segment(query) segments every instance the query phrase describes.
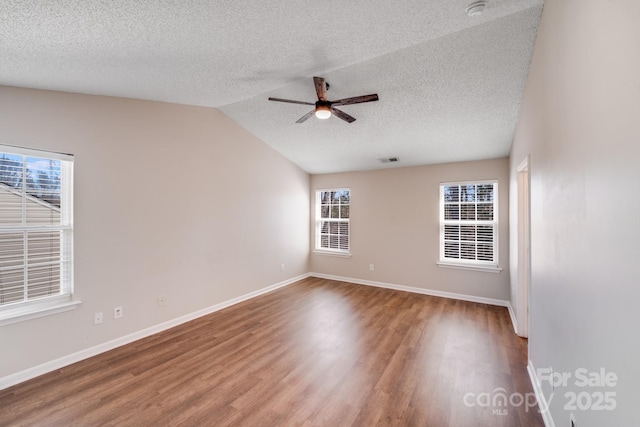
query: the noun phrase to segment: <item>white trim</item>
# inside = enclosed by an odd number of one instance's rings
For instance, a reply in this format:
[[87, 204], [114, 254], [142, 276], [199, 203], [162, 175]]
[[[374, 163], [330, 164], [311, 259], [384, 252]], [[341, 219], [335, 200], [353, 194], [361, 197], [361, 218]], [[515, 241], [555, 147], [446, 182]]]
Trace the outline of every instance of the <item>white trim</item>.
[[[339, 188], [319, 189], [315, 189], [315, 194], [314, 225], [315, 229], [314, 238], [314, 252], [331, 255], [351, 257], [351, 227], [350, 223], [351, 191], [349, 187], [341, 187]], [[349, 192], [349, 218], [321, 218], [321, 194], [326, 192]], [[321, 246], [321, 226], [322, 222], [346, 223], [348, 232], [348, 251], [328, 249]], [[331, 202], [329, 206], [333, 206]]]
[[[445, 227], [448, 225], [460, 226], [465, 225], [486, 226], [491, 225], [493, 229], [493, 262], [486, 264], [499, 270], [494, 272], [500, 272], [501, 270], [498, 265], [499, 255], [499, 228], [500, 224], [499, 183], [498, 179], [483, 180], [452, 182], [440, 182], [439, 187], [439, 260], [438, 264], [442, 263], [444, 267], [448, 267], [447, 264], [454, 264], [456, 268], [465, 268], [457, 266], [458, 262], [470, 268], [475, 268], [474, 264], [457, 261], [453, 258], [449, 258], [445, 257]], [[485, 185], [490, 183], [493, 187], [493, 220], [478, 220], [477, 217], [472, 221], [468, 221], [460, 219], [456, 220], [445, 220], [445, 210], [444, 189], [446, 186], [481, 185]], [[475, 241], [476, 245], [479, 242]]]
[[481, 184], [485, 184], [498, 183], [498, 178], [494, 178], [492, 179], [476, 180], [454, 181], [441, 181], [439, 184], [440, 186], [445, 185], [466, 185]]
[[489, 298], [470, 295], [454, 293], [414, 287], [387, 283], [345, 277], [311, 272], [308, 276], [332, 280], [347, 282], [355, 284], [371, 286], [408, 292], [421, 294], [445, 298], [460, 300], [504, 307], [508, 307], [509, 301]]
[[310, 276], [307, 274], [303, 274], [249, 293], [174, 319], [159, 324], [124, 336], [59, 358], [19, 372], [0, 378], [0, 390], [4, 389], [39, 376], [56, 370], [80, 361], [127, 344], [163, 331], [187, 322], [261, 295], [289, 285]]
[[82, 302], [78, 300], [70, 300], [69, 295], [65, 295], [64, 301], [55, 300], [42, 304], [19, 303], [16, 309], [0, 311], [0, 327], [15, 323], [73, 310]]
[[335, 256], [338, 257], [351, 258], [352, 254], [350, 252], [334, 251], [316, 249], [312, 251], [314, 254], [321, 255]]
[[[0, 190], [8, 192], [21, 199], [21, 219], [19, 223], [0, 226], [0, 230], [23, 234], [23, 252], [19, 264], [9, 267], [9, 270], [22, 271], [22, 295], [21, 300], [0, 307], [0, 326], [7, 325], [75, 309], [80, 301], [73, 301], [73, 225], [72, 221], [73, 199], [73, 156], [65, 154], [4, 145], [0, 145], [0, 152], [21, 158], [22, 182], [20, 189], [14, 189], [10, 185], [0, 184]], [[48, 264], [52, 266], [57, 265], [60, 270], [59, 290], [58, 295], [41, 298], [31, 299], [29, 295], [30, 282], [29, 277], [29, 266], [34, 264], [30, 263], [31, 257], [29, 249], [29, 232], [46, 231], [60, 232], [58, 257], [50, 258]], [[48, 160], [54, 159], [60, 162], [60, 208], [28, 194], [27, 175], [29, 168], [28, 160], [31, 156]], [[60, 221], [55, 224], [31, 224], [26, 221], [27, 201], [34, 203], [61, 214]], [[54, 265], [54, 258], [58, 258]]]
[[317, 193], [318, 192], [323, 192], [342, 191], [350, 191], [350, 187], [346, 186], [340, 186], [336, 187], [316, 188], [313, 190]]
[[528, 172], [528, 167], [530, 155], [527, 155], [523, 160], [517, 167], [516, 170], [517, 172], [521, 172], [527, 170]]
[[509, 301], [507, 306], [510, 318], [511, 319], [514, 330], [514, 331], [518, 336], [517, 322], [516, 317], [514, 312], [510, 301]]
[[555, 423], [553, 419], [549, 410], [549, 404], [546, 399], [540, 385], [540, 382], [538, 378], [533, 364], [531, 360], [528, 361], [527, 369], [539, 408], [544, 423], [546, 427], [555, 427]]
[[495, 265], [486, 265], [488, 266], [480, 265], [468, 264], [448, 262], [438, 262], [436, 263], [439, 267], [446, 268], [458, 269], [476, 271], [481, 271], [493, 273], [500, 273], [503, 269]]
[[34, 149], [21, 147], [4, 144], [0, 144], [0, 151], [5, 152], [9, 152], [13, 154], [23, 155], [31, 157], [44, 157], [58, 160], [67, 161], [73, 162], [74, 156], [75, 155], [50, 151], [46, 150]]
[[519, 325], [520, 336], [528, 337], [529, 331], [530, 305], [531, 271], [531, 258], [530, 254], [531, 244], [531, 216], [530, 189], [529, 156], [528, 154], [517, 168], [517, 249], [518, 266], [517, 273], [517, 285]]

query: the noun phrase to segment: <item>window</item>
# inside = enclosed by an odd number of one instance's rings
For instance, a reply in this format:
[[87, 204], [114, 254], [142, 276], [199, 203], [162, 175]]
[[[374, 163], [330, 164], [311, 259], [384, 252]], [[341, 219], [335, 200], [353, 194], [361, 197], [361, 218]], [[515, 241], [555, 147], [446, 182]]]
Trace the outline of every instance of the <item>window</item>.
[[350, 250], [350, 225], [349, 221], [350, 213], [350, 189], [331, 189], [329, 190], [320, 190], [316, 191], [316, 228], [315, 247], [316, 251], [324, 251], [339, 254], [349, 254]]
[[0, 318], [5, 324], [7, 319], [24, 317], [36, 313], [43, 313], [66, 306], [71, 306], [77, 303], [70, 303], [73, 287], [72, 250], [72, 172], [73, 160], [72, 156], [4, 146], [0, 146]]
[[481, 181], [466, 183], [446, 183], [440, 185], [440, 264], [464, 265], [474, 267], [486, 267], [497, 268], [497, 237], [498, 215], [497, 192], [498, 184], [494, 181]]

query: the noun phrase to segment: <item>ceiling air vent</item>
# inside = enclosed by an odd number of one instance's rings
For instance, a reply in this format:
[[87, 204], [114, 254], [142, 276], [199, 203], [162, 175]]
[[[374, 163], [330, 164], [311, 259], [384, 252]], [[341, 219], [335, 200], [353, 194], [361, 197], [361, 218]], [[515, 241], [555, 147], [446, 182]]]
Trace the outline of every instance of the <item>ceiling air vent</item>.
[[389, 163], [398, 162], [399, 160], [399, 158], [397, 157], [390, 157], [392, 158], [387, 158], [377, 159], [382, 163]]

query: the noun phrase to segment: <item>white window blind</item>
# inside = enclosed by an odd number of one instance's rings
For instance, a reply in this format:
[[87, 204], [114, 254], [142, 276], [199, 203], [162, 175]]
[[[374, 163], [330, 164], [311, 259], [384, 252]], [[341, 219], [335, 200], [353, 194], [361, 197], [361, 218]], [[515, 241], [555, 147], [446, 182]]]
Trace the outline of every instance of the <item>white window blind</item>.
[[498, 224], [497, 181], [483, 181], [464, 183], [446, 183], [440, 185], [440, 262], [493, 266], [497, 266], [497, 234]]
[[71, 295], [72, 289], [72, 156], [4, 146], [0, 146], [0, 311], [48, 299]]
[[350, 225], [349, 221], [350, 213], [350, 189], [331, 189], [329, 190], [318, 190], [316, 193], [316, 250], [343, 253], [349, 253], [350, 249]]

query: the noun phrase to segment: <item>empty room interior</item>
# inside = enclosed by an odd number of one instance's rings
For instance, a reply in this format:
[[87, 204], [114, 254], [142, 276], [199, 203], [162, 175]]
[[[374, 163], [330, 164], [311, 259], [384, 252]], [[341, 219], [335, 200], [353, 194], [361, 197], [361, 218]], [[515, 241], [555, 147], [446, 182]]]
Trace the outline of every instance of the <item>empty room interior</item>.
[[640, 322], [638, 279], [640, 119], [640, 1], [634, 0], [442, 0], [322, 2], [130, 1], [0, 2], [0, 425], [466, 426], [526, 426], [591, 427], [640, 425], [634, 402], [640, 401], [639, 343], [634, 330]]

